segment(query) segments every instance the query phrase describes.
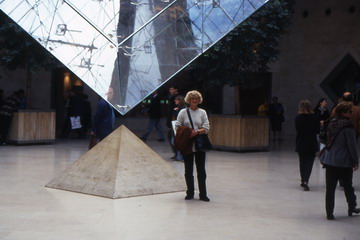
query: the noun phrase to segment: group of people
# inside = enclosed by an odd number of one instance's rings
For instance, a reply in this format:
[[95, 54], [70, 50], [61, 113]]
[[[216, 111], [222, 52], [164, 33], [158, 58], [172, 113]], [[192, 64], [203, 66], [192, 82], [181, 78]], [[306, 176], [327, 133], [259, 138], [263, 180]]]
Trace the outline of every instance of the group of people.
[[6, 145], [7, 143], [7, 137], [9, 132], [12, 119], [14, 112], [18, 111], [18, 109], [22, 109], [26, 108], [26, 104], [25, 91], [22, 89], [13, 92], [12, 95], [6, 98], [4, 96], [4, 92], [1, 88], [0, 91], [0, 146], [2, 145]]
[[296, 137], [296, 151], [299, 157], [299, 165], [301, 181], [300, 185], [305, 192], [311, 190], [308, 185], [317, 151], [319, 154], [320, 161], [326, 170], [326, 187], [325, 208], [328, 221], [334, 219], [335, 190], [338, 182], [342, 183], [348, 205], [348, 215], [356, 214], [360, 214], [360, 209], [356, 208], [357, 204], [352, 181], [353, 177], [353, 171], [358, 170], [358, 160], [357, 141], [360, 134], [360, 107], [354, 105], [351, 92], [345, 92], [336, 105], [329, 111], [327, 107], [327, 99], [321, 98], [313, 110], [310, 100], [301, 100], [299, 104], [298, 114], [295, 119]]

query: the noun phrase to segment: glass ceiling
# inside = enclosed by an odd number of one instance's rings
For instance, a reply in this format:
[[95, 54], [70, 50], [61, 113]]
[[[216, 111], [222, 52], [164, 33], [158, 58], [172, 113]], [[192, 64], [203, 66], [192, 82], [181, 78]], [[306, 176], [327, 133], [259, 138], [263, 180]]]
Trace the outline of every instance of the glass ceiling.
[[[210, 47], [264, 4], [268, 0], [115, 0], [0, 0], [0, 9], [16, 22], [45, 48], [102, 97], [112, 104], [121, 114], [125, 114], [150, 94]], [[110, 87], [114, 89], [114, 95], [113, 99], [107, 99], [107, 93]]]

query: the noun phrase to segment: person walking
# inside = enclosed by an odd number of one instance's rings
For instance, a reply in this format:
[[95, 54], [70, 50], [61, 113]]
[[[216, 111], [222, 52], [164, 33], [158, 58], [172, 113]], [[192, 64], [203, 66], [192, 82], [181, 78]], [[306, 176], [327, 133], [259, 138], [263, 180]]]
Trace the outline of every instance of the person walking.
[[320, 124], [314, 112], [311, 104], [309, 100], [301, 100], [299, 104], [298, 114], [295, 119], [296, 137], [296, 151], [299, 157], [299, 164], [301, 180], [301, 186], [305, 191], [309, 191], [309, 187], [308, 184], [316, 154], [319, 149], [318, 147], [317, 134], [320, 128]]
[[161, 107], [160, 98], [157, 91], [155, 91], [150, 99], [149, 112], [149, 119], [147, 129], [145, 133], [139, 138], [146, 142], [148, 136], [151, 134], [153, 128], [155, 127], [157, 131], [158, 137], [157, 141], [161, 142], [165, 141], [163, 129], [161, 123]]
[[[174, 108], [176, 108], [175, 98], [179, 95], [178, 88], [177, 86], [173, 85], [169, 87], [168, 92], [169, 90], [168, 103], [169, 109], [168, 109], [166, 125], [168, 128], [168, 132], [167, 136], [170, 144], [171, 149], [174, 154], [171, 158], [172, 159], [176, 159], [177, 153], [178, 152], [174, 145], [174, 140], [173, 142], [174, 136], [173, 128], [172, 126], [172, 122], [174, 119]], [[177, 114], [179, 112], [178, 110]], [[176, 119], [177, 115], [175, 118]]]
[[[185, 97], [185, 101], [190, 107], [181, 110], [178, 115], [177, 120], [175, 124], [176, 129], [181, 126], [184, 126], [192, 129], [190, 137], [190, 142], [195, 137], [200, 134], [205, 134], [209, 132], [210, 126], [207, 114], [205, 110], [198, 107], [198, 105], [202, 103], [203, 99], [201, 93], [195, 90], [188, 92]], [[206, 171], [205, 167], [206, 153], [202, 151], [196, 151], [193, 142], [192, 152], [184, 154], [185, 177], [187, 188], [185, 200], [190, 200], [194, 198], [194, 175], [193, 177], [194, 159], [196, 166], [199, 191], [199, 199], [208, 203], [211, 200], [207, 197], [206, 182]], [[193, 129], [189, 116], [190, 114], [193, 124]]]
[[[175, 103], [172, 115], [173, 120], [176, 120], [179, 113], [182, 109], [186, 108], [185, 102], [184, 101], [184, 97], [181, 95], [177, 95], [174, 101]], [[174, 147], [176, 152], [175, 154], [175, 158], [171, 158], [177, 161], [179, 161], [183, 160], [183, 157], [180, 151], [179, 151]], [[173, 128], [171, 132], [171, 137], [170, 141], [173, 146], [175, 146], [174, 140], [175, 142], [175, 136]]]
[[356, 140], [356, 136], [353, 125], [351, 121], [352, 111], [352, 103], [344, 101], [338, 104], [335, 109], [335, 117], [331, 119], [327, 127], [327, 136], [326, 149], [320, 158], [321, 163], [323, 164], [326, 170], [326, 191], [325, 204], [327, 219], [332, 220], [334, 219], [335, 193], [337, 183], [340, 179], [343, 180], [343, 185], [348, 207], [348, 216], [352, 216], [353, 213], [358, 214], [360, 213], [360, 209], [356, 208], [357, 204], [356, 197], [352, 182], [353, 178], [353, 171], [358, 170], [358, 156]]

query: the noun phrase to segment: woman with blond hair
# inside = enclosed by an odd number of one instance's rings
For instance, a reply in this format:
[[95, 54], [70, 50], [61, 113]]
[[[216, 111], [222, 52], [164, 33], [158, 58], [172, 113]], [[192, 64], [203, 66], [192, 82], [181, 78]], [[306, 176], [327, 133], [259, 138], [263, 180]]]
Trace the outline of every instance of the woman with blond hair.
[[[207, 114], [205, 110], [198, 107], [203, 101], [202, 95], [198, 91], [194, 90], [188, 92], [185, 97], [185, 101], [189, 106], [189, 107], [182, 109], [177, 116], [177, 120], [175, 125], [176, 129], [181, 126], [184, 126], [192, 129], [190, 137], [190, 141], [195, 137], [200, 134], [205, 134], [209, 132], [210, 127]], [[192, 151], [189, 153], [184, 154], [185, 180], [186, 180], [187, 190], [185, 200], [190, 200], [194, 198], [194, 178], [193, 174], [194, 160], [196, 165], [199, 191], [199, 198], [203, 201], [208, 202], [211, 200], [207, 197], [206, 184], [206, 174], [205, 165], [206, 153], [200, 150], [196, 150], [193, 142]], [[189, 117], [190, 114], [191, 120]]]
[[313, 165], [318, 148], [317, 133], [319, 132], [320, 124], [314, 112], [311, 104], [309, 100], [300, 100], [298, 114], [295, 119], [296, 137], [296, 151], [299, 157], [299, 164], [301, 180], [301, 186], [304, 191], [309, 191], [308, 183], [312, 171]]

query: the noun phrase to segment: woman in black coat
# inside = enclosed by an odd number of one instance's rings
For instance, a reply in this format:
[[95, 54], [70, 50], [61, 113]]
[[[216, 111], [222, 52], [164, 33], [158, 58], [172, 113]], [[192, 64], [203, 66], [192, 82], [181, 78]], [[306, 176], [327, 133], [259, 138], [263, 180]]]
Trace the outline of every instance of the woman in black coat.
[[299, 109], [297, 117], [295, 118], [296, 138], [296, 151], [299, 157], [299, 162], [301, 181], [301, 186], [305, 191], [309, 191], [308, 184], [316, 154], [318, 150], [317, 133], [319, 132], [320, 124], [317, 117], [314, 113], [313, 109], [309, 100], [301, 100], [299, 105]]

